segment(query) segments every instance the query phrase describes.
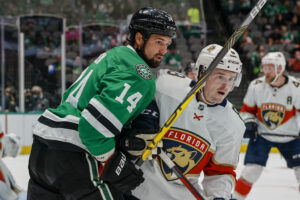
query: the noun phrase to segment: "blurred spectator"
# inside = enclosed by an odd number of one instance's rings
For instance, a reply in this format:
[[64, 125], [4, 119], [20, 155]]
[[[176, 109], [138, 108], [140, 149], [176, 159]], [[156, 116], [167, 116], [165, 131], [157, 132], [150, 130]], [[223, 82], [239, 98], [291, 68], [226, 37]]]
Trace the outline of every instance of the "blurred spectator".
[[25, 92], [25, 112], [29, 112], [33, 110], [34, 104], [32, 97], [32, 94], [30, 89], [26, 89]]
[[245, 16], [246, 15], [249, 13], [252, 8], [251, 9], [251, 4], [250, 0], [240, 0], [240, 13]]
[[31, 90], [33, 102], [33, 111], [43, 111], [47, 108], [49, 107], [49, 102], [45, 97], [44, 99], [42, 88], [36, 85], [34, 86], [33, 86]]
[[299, 0], [296, 2], [296, 6], [294, 8], [293, 13], [298, 15], [299, 17], [300, 13], [300, 1]]
[[252, 53], [251, 58], [252, 71], [251, 74], [251, 80], [258, 77], [260, 72], [261, 66], [261, 61], [262, 57], [266, 54], [265, 53], [264, 45], [258, 45], [257, 50]]
[[297, 30], [300, 26], [299, 16], [297, 15], [293, 15], [290, 26], [290, 28], [293, 32], [293, 30]]
[[183, 70], [182, 69], [182, 59], [180, 55], [177, 51], [176, 46], [174, 42], [172, 42], [172, 43], [169, 47], [169, 51], [164, 57], [164, 61], [165, 65], [166, 65], [170, 67], [174, 68], [174, 70], [179, 71]]
[[193, 0], [192, 2], [193, 2], [190, 8], [188, 9], [187, 14], [188, 21], [191, 23], [197, 23], [197, 25], [200, 21], [200, 12], [198, 8], [197, 7], [196, 2], [195, 4]]
[[235, 9], [235, 5], [234, 0], [225, 0], [223, 1], [226, 14], [226, 15], [230, 15], [235, 14], [236, 10]]
[[262, 18], [261, 31], [265, 32], [266, 31], [271, 31], [272, 29], [272, 25], [267, 17], [264, 17]]
[[283, 25], [287, 25], [287, 24], [284, 19], [282, 13], [279, 13], [276, 17], [274, 24], [275, 26], [280, 27]]
[[195, 63], [188, 63], [184, 70], [186, 76], [195, 81], [197, 81], [197, 74], [195, 66]]
[[300, 48], [297, 48], [293, 50], [293, 57], [289, 59], [291, 60], [288, 61], [288, 67], [290, 71], [299, 72], [300, 72]]
[[17, 110], [16, 99], [13, 89], [11, 87], [7, 87], [5, 90], [5, 107], [4, 111], [7, 112], [16, 112]]
[[247, 29], [242, 36], [242, 37], [239, 38], [239, 42], [241, 47], [245, 46], [246, 45], [251, 45], [255, 44], [253, 42], [252, 35]]
[[293, 38], [293, 36], [291, 32], [289, 31], [288, 30], [286, 25], [282, 25], [281, 27], [281, 31], [283, 42], [283, 44], [288, 44], [292, 42]]
[[268, 43], [269, 45], [278, 44], [282, 44], [283, 42], [282, 33], [281, 35], [279, 27], [275, 26], [272, 33], [268, 36]]

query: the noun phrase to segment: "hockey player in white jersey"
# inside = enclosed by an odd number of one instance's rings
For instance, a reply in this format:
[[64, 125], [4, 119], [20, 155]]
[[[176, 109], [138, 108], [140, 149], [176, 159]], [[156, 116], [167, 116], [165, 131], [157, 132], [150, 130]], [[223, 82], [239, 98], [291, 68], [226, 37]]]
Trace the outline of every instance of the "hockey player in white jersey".
[[293, 168], [298, 182], [300, 186], [300, 140], [292, 137], [283, 137], [289, 135], [299, 135], [300, 120], [299, 118], [300, 108], [300, 82], [291, 76], [283, 75], [285, 69], [286, 61], [282, 52], [269, 52], [262, 60], [264, 76], [256, 79], [251, 82], [248, 88], [243, 104], [241, 115], [246, 125], [246, 133], [250, 138], [244, 162], [245, 166], [237, 183], [235, 190], [235, 197], [238, 199], [245, 199], [249, 193], [253, 185], [259, 178], [268, 159], [268, 155], [272, 147], [277, 147], [286, 161], [289, 168]]
[[[204, 87], [187, 106], [164, 137], [162, 150], [166, 152], [172, 160], [198, 191], [202, 193], [207, 199], [230, 199], [232, 191], [235, 185], [235, 169], [237, 165], [242, 137], [245, 129], [244, 124], [230, 102], [225, 98], [234, 87], [239, 85], [241, 74], [242, 64], [236, 51], [231, 48], [213, 73], [208, 78]], [[195, 198], [179, 179], [166, 165], [158, 156], [153, 160], [148, 160], [142, 165], [145, 181], [133, 191], [133, 195], [142, 200], [165, 199], [181, 199], [190, 200]], [[190, 90], [192, 86], [195, 82], [183, 75], [179, 73], [168, 70], [160, 70], [157, 74], [155, 99], [159, 113], [159, 125], [162, 126]], [[214, 44], [206, 47], [202, 50], [196, 64], [199, 70], [200, 75], [204, 72], [222, 47], [218, 45]], [[148, 114], [152, 121], [158, 112], [149, 107], [143, 114], [143, 118], [141, 123], [145, 123]], [[202, 171], [205, 175], [202, 184], [202, 190], [199, 182], [199, 178]], [[148, 125], [143, 125], [137, 128], [143, 128]], [[139, 138], [143, 137], [141, 133]]]
[[21, 142], [20, 138], [16, 135], [12, 133], [6, 134], [4, 134], [0, 125], [0, 200], [26, 200], [26, 192], [18, 185], [17, 184], [12, 175], [10, 171], [5, 164], [2, 159], [2, 158], [7, 156], [11, 157], [15, 157], [20, 154], [21, 146]]

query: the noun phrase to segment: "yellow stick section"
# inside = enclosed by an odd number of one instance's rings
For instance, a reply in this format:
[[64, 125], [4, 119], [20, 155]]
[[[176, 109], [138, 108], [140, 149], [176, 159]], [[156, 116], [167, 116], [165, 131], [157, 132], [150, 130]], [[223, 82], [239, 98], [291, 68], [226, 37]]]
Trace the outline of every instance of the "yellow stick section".
[[[164, 125], [159, 133], [154, 137], [153, 141], [149, 143], [147, 147], [144, 151], [142, 155], [142, 159], [144, 162], [148, 158], [152, 151], [157, 145], [159, 141], [161, 141], [164, 136], [180, 115], [189, 103], [194, 97], [197, 92], [203, 87], [204, 82], [205, 78], [210, 74], [207, 73], [198, 81], [195, 87], [197, 88], [185, 101], [181, 103], [177, 109], [173, 113], [168, 120]], [[201, 86], [196, 86], [199, 85]]]

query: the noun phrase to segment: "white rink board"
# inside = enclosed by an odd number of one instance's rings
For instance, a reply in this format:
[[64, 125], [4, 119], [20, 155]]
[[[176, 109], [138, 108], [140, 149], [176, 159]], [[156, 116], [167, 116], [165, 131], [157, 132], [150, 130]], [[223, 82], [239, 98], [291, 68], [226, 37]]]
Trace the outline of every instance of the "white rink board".
[[15, 134], [20, 136], [22, 140], [22, 145], [25, 146], [31, 146], [32, 144], [32, 130], [34, 125], [37, 121], [38, 117], [42, 114], [26, 114], [10, 113], [8, 114], [0, 114], [0, 122], [2, 129], [5, 133], [15, 133]]

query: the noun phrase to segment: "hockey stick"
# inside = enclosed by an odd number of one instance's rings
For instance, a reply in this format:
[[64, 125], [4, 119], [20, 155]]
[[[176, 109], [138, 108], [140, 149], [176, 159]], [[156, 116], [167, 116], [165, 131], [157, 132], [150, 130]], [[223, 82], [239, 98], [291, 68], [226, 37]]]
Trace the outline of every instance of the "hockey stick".
[[181, 181], [188, 189], [194, 196], [197, 200], [204, 200], [204, 199], [200, 193], [197, 190], [189, 181], [185, 176], [175, 164], [161, 148], [161, 151], [159, 155], [160, 157], [164, 162], [176, 175]]
[[141, 166], [151, 153], [152, 150], [157, 146], [158, 142], [162, 140], [162, 139], [169, 129], [173, 124], [196, 94], [203, 86], [206, 80], [216, 67], [218, 63], [222, 60], [225, 55], [229, 50], [235, 43], [240, 35], [244, 33], [248, 26], [253, 20], [257, 14], [265, 4], [267, 0], [259, 0], [257, 4], [252, 9], [242, 24], [241, 27], [237, 28], [214, 59], [206, 71], [191, 90], [186, 96], [166, 122], [163, 126], [160, 132], [154, 137], [153, 141], [149, 143], [147, 147], [144, 151], [141, 157], [138, 158], [135, 164], [138, 166]]
[[259, 133], [258, 135], [272, 136], [283, 137], [292, 137], [298, 139], [300, 138], [300, 131], [298, 135], [281, 134], [275, 133]]

